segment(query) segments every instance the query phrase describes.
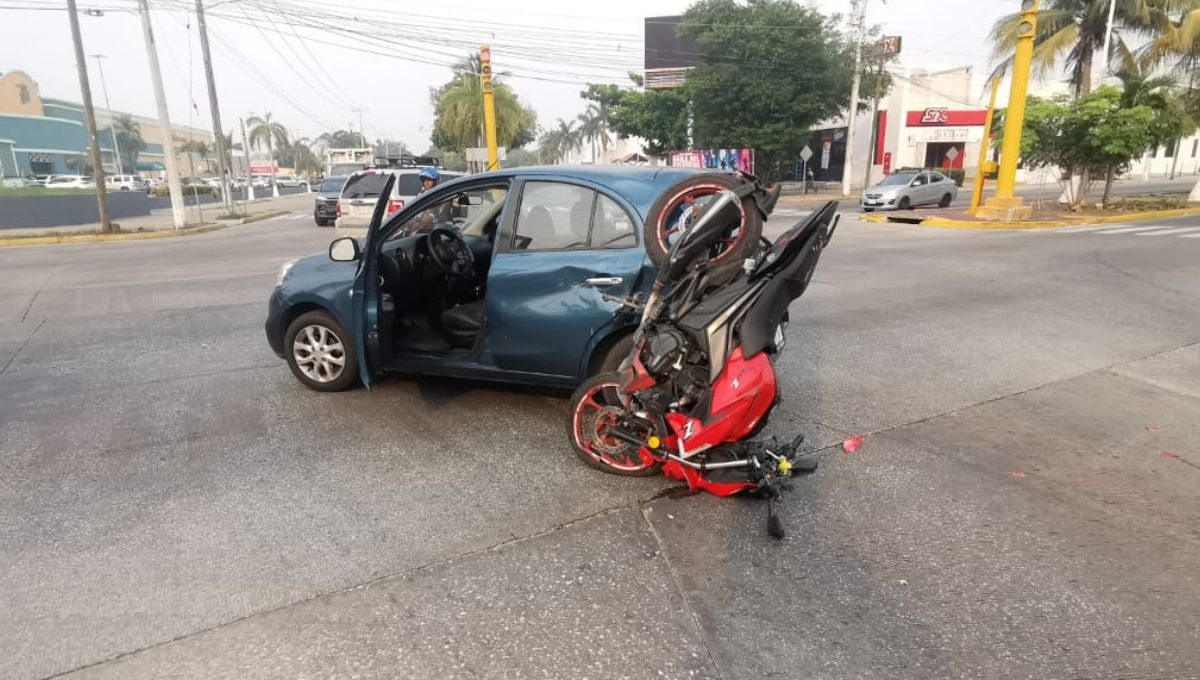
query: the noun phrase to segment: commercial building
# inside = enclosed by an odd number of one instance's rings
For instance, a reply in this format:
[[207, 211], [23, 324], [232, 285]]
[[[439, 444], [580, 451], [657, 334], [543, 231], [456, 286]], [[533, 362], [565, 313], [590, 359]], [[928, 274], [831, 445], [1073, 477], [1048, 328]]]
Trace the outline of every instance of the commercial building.
[[[984, 136], [987, 111], [983, 79], [976, 80], [971, 66], [934, 72], [897, 68], [890, 93], [879, 101], [879, 112], [873, 119], [870, 111], [859, 113], [855, 118], [855, 141], [852, 186], [860, 188], [867, 182], [874, 183], [893, 170], [901, 168], [943, 168], [962, 169], [968, 178], [976, 175]], [[1200, 133], [1184, 139], [1181, 143], [1161, 146], [1131, 163], [1125, 177], [1137, 178], [1200, 173], [1200, 137]], [[814, 154], [807, 164], [817, 181], [841, 182], [845, 156], [846, 122], [842, 119], [829, 121], [813, 131], [809, 144]], [[1066, 85], [1055, 82], [1034, 82], [1030, 94], [1044, 98], [1067, 93]], [[1028, 173], [1022, 170], [1018, 174], [1018, 181], [1051, 183], [1056, 181], [1055, 171]], [[798, 180], [802, 166], [798, 162], [796, 174]], [[998, 158], [997, 152], [991, 151], [994, 160]]]
[[[0, 173], [8, 178], [40, 174], [75, 173], [90, 165], [89, 145], [81, 103], [41, 96], [37, 83], [23, 71], [11, 71], [0, 75]], [[137, 172], [148, 177], [159, 177], [165, 175], [165, 164], [163, 135], [157, 119], [144, 117], [95, 107], [103, 169], [110, 174], [118, 172], [118, 163], [113, 147], [113, 137], [109, 130], [114, 118], [129, 114], [146, 147], [136, 154], [135, 168], [121, 167], [126, 173]], [[190, 142], [202, 142], [210, 149], [214, 148], [211, 132], [172, 124], [171, 138], [181, 174], [206, 174], [216, 166], [215, 151], [204, 154], [183, 151], [181, 147]], [[123, 158], [128, 159], [133, 155], [127, 150], [121, 150]]]

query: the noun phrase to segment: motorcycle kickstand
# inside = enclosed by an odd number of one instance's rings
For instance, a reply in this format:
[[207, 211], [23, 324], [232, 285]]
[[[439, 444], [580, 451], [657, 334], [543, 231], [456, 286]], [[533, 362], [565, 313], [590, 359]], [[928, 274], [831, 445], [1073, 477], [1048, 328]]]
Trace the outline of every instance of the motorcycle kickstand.
[[776, 511], [775, 504], [775, 498], [768, 496], [767, 501], [768, 508], [767, 531], [770, 536], [777, 539], [782, 539], [787, 535], [782, 521]]

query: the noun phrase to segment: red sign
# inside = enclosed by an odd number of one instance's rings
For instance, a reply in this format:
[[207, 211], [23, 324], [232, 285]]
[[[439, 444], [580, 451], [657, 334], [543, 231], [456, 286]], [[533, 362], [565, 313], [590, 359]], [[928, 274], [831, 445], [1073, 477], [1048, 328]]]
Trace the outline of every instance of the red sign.
[[891, 170], [892, 158], [892, 154], [889, 152], [885, 152], [883, 155], [883, 174], [886, 175], [890, 174]]
[[269, 165], [251, 165], [249, 168], [251, 174], [271, 174], [273, 171], [277, 172], [278, 166], [273, 167]]
[[927, 108], [927, 109], [907, 112], [907, 126], [912, 127], [945, 126], [983, 126], [986, 121], [987, 110], [952, 110], [944, 108]]

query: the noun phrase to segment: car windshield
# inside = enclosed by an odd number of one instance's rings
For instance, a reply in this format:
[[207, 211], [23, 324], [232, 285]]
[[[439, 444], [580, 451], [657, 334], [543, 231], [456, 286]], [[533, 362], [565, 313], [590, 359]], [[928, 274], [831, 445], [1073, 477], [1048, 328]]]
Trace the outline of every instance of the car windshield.
[[387, 181], [387, 175], [382, 173], [368, 173], [351, 176], [342, 190], [342, 197], [347, 199], [370, 198], [378, 197], [382, 191]]
[[346, 177], [330, 177], [322, 181], [319, 188], [319, 192], [326, 193], [339, 192], [342, 188], [346, 181]]
[[917, 175], [909, 172], [904, 174], [894, 174], [890, 175], [880, 182], [878, 186], [887, 186], [908, 185]]

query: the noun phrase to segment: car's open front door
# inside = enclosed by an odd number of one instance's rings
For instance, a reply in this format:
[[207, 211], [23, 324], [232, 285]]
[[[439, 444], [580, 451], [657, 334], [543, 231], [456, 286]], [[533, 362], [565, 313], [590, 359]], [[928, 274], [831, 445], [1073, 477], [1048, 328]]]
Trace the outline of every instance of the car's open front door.
[[375, 207], [366, 235], [362, 241], [361, 257], [353, 288], [354, 327], [353, 331], [359, 362], [360, 377], [365, 387], [370, 388], [373, 378], [383, 369], [383, 349], [380, 345], [379, 318], [379, 279], [376, 257], [379, 243], [383, 237], [382, 228], [388, 204], [396, 178], [394, 174], [389, 174]]

